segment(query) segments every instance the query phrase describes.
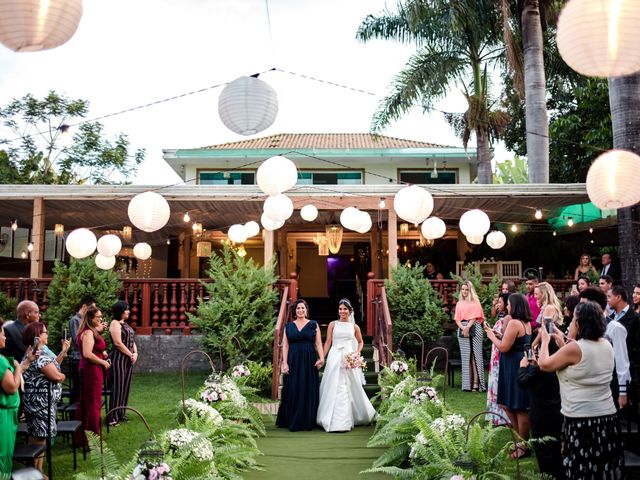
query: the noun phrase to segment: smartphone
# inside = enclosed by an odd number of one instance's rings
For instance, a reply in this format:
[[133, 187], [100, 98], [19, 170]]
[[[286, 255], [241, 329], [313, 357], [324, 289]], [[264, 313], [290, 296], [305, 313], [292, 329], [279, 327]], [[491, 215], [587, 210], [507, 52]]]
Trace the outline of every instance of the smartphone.
[[67, 339], [67, 330], [65, 327], [64, 332], [64, 340], [66, 343]]
[[578, 294], [578, 291], [577, 284], [572, 284], [571, 289], [571, 295]]
[[33, 341], [33, 349], [34, 353], [36, 351], [38, 347], [40, 342], [40, 338], [39, 337], [35, 337]]
[[534, 355], [530, 345], [526, 345], [525, 347], [526, 357], [527, 355], [527, 360], [534, 360]]
[[554, 333], [554, 324], [553, 319], [549, 317], [545, 317], [544, 319], [544, 323], [547, 330], [547, 331], [550, 335]]

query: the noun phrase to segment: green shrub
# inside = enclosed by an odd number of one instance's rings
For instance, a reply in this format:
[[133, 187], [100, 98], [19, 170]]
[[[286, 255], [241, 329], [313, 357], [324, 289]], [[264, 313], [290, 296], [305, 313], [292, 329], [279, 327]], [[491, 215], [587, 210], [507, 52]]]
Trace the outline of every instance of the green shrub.
[[269, 398], [271, 394], [273, 367], [271, 363], [249, 361], [245, 364], [249, 369], [251, 374], [246, 381], [247, 386], [254, 388], [259, 396], [266, 398]]
[[92, 295], [96, 300], [96, 304], [102, 311], [104, 320], [109, 322], [111, 315], [111, 307], [117, 300], [119, 294], [122, 290], [122, 283], [117, 274], [110, 270], [101, 270], [95, 264], [93, 257], [80, 260], [72, 259], [68, 266], [56, 259], [53, 278], [47, 290], [47, 295], [49, 303], [45, 319], [47, 323], [49, 334], [49, 344], [53, 350], [57, 352], [59, 348], [64, 329], [68, 329], [68, 321], [77, 312], [80, 301], [84, 295]]
[[212, 253], [207, 274], [214, 281], [202, 284], [211, 298], [208, 302], [200, 302], [196, 315], [189, 315], [189, 319], [203, 335], [202, 340], [204, 348], [217, 357], [220, 350], [225, 360], [232, 363], [241, 358], [257, 361], [268, 361], [272, 355], [275, 318], [275, 311], [278, 295], [273, 287], [276, 280], [273, 264], [267, 268], [256, 265], [252, 260], [241, 257], [225, 244], [223, 250]]
[[0, 319], [6, 321], [13, 320], [16, 316], [16, 312], [17, 302], [14, 298], [9, 298], [4, 292], [0, 292]]
[[[430, 283], [424, 276], [424, 267], [417, 262], [414, 267], [400, 265], [392, 271], [391, 278], [385, 281], [386, 293], [393, 324], [393, 343], [397, 346], [400, 339], [405, 333], [414, 331], [420, 334], [426, 343], [425, 347], [440, 338], [443, 332], [443, 324], [447, 319], [441, 302]], [[407, 336], [402, 345], [403, 350], [412, 354], [419, 353], [420, 343], [416, 336]]]

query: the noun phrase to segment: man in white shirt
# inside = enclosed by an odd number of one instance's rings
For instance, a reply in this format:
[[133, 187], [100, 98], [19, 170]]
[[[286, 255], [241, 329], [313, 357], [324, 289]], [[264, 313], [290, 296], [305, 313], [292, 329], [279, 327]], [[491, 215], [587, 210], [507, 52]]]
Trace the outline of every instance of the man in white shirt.
[[[607, 275], [600, 276], [598, 283], [599, 287], [603, 292], [606, 296], [611, 289], [613, 285], [613, 280], [611, 276]], [[605, 315], [609, 318], [614, 312], [613, 308], [607, 303], [605, 310]]]

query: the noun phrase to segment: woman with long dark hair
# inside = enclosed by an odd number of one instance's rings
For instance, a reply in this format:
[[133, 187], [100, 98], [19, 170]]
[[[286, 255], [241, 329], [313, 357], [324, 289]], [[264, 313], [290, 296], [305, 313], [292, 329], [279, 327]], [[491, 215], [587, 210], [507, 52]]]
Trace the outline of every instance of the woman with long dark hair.
[[[112, 308], [113, 318], [110, 325], [109, 330], [113, 346], [110, 356], [111, 362], [111, 393], [109, 405], [109, 410], [119, 407], [127, 407], [133, 367], [138, 357], [137, 346], [134, 340], [135, 332], [127, 323], [130, 311], [126, 301], [117, 301]], [[124, 408], [111, 413], [107, 420], [110, 426], [117, 426], [120, 422], [127, 421]]]

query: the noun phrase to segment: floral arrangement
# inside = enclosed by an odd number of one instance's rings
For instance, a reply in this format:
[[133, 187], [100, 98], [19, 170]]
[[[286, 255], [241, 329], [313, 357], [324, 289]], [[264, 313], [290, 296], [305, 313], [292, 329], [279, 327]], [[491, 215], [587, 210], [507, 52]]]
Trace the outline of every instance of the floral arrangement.
[[363, 358], [359, 352], [350, 352], [345, 354], [343, 361], [343, 368], [348, 369], [352, 369], [361, 368], [362, 370], [366, 370], [367, 366], [366, 360]]
[[243, 408], [247, 406], [247, 400], [241, 393], [237, 385], [232, 378], [222, 375], [213, 374], [208, 377], [204, 384], [204, 387], [200, 395], [200, 399], [208, 403], [214, 403], [220, 401], [230, 401], [237, 406]]
[[423, 402], [428, 400], [439, 404], [440, 402], [435, 388], [427, 386], [421, 386], [412, 391], [411, 394], [412, 401], [416, 404], [419, 404]]
[[206, 403], [189, 398], [185, 402], [185, 407], [186, 413], [201, 419], [215, 426], [220, 426], [223, 422], [223, 417], [217, 410]]
[[200, 435], [199, 433], [185, 428], [176, 429], [170, 430], [166, 433], [170, 448], [174, 451], [178, 450], [188, 444], [190, 445], [190, 452], [196, 460], [203, 462], [208, 462], [213, 460], [214, 456], [213, 446], [208, 438], [202, 437], [196, 440]]
[[433, 420], [431, 427], [440, 434], [443, 435], [450, 431], [458, 429], [462, 429], [466, 423], [466, 421], [461, 415], [455, 414], [451, 414], [444, 417], [440, 417]]
[[395, 360], [391, 363], [390, 367], [391, 371], [392, 371], [397, 374], [401, 374], [406, 373], [409, 369], [408, 364], [402, 361], [396, 360]]
[[158, 465], [154, 465], [144, 461], [137, 464], [134, 469], [132, 474], [127, 480], [172, 480], [170, 467], [165, 462]]
[[242, 364], [233, 367], [232, 371], [231, 376], [235, 378], [244, 377], [248, 377], [252, 374], [251, 373], [248, 367], [247, 367]]

